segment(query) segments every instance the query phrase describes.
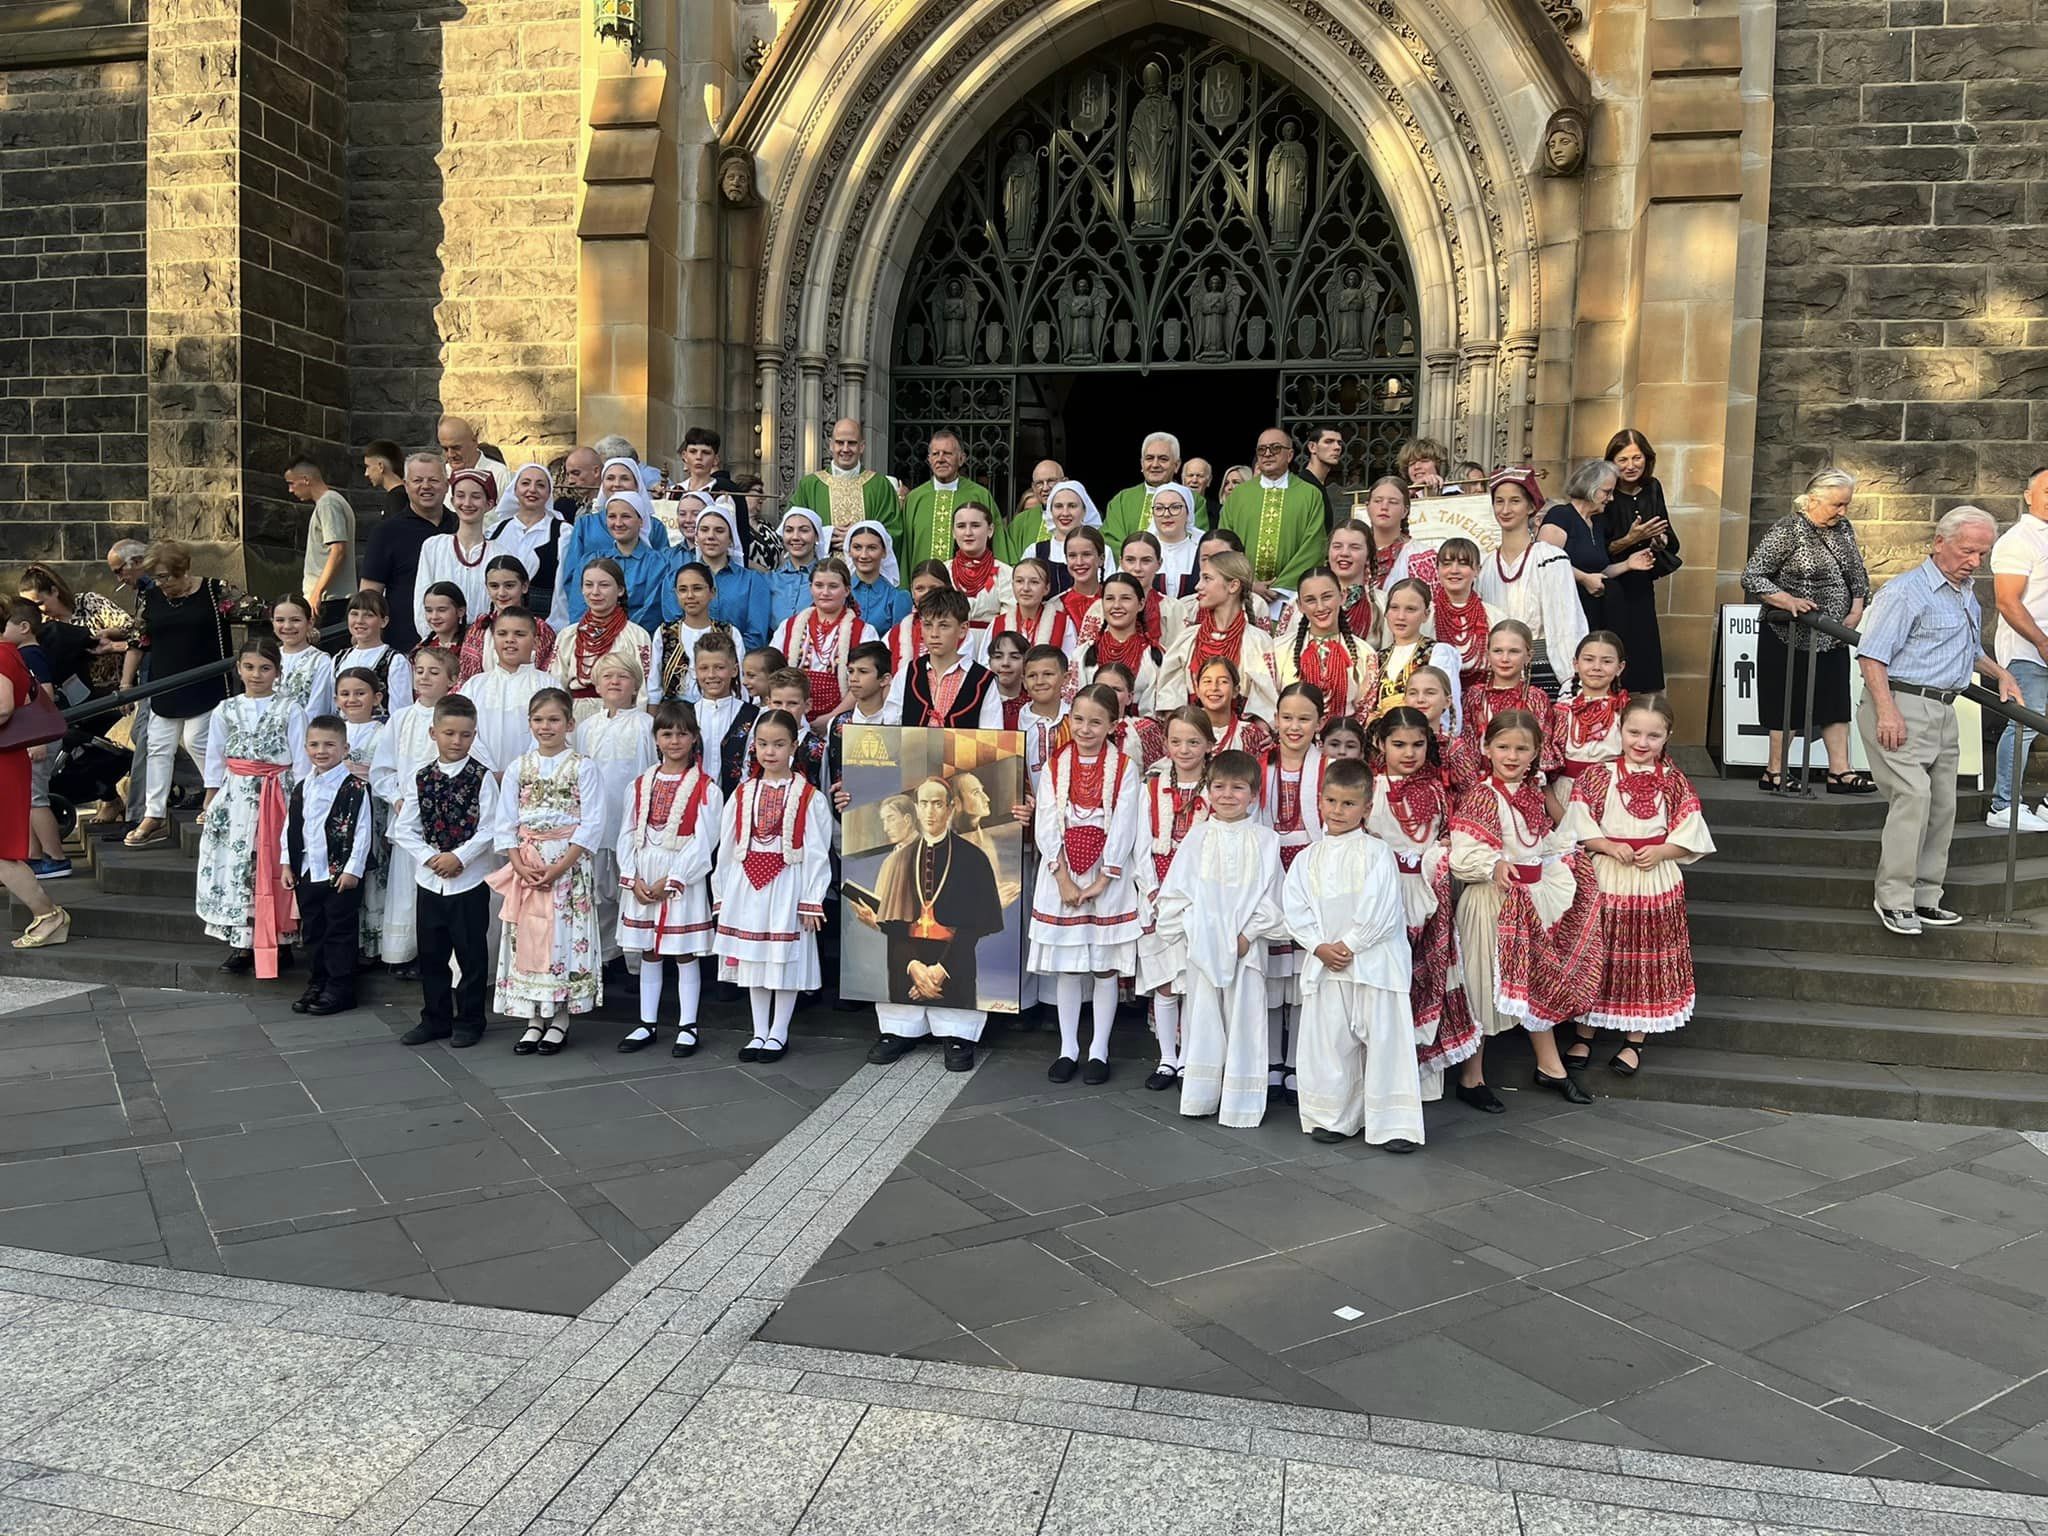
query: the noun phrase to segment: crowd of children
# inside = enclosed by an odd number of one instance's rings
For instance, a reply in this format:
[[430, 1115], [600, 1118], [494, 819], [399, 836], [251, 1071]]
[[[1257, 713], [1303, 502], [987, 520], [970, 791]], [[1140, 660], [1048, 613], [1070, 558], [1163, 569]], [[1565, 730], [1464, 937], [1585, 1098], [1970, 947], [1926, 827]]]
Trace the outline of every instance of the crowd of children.
[[[1050, 1079], [1107, 1080], [1111, 1024], [1125, 992], [1148, 1001], [1159, 1057], [1145, 1087], [1178, 1092], [1181, 1113], [1249, 1127], [1283, 1101], [1314, 1136], [1412, 1152], [1423, 1140], [1422, 1103], [1443, 1096], [1498, 1114], [1485, 1074], [1485, 1039], [1519, 1027], [1534, 1047], [1535, 1085], [1580, 1104], [1597, 1030], [1620, 1032], [1612, 1070], [1638, 1071], [1646, 1036], [1687, 1023], [1694, 994], [1679, 865], [1713, 851], [1696, 794], [1666, 752], [1673, 720], [1662, 697], [1622, 693], [1623, 642], [1601, 630], [1580, 641], [1562, 698], [1530, 683], [1531, 632], [1471, 595], [1477, 550], [1446, 543], [1429, 578], [1390, 576], [1384, 596], [1327, 566], [1307, 573], [1276, 621], [1228, 540], [1206, 541], [1192, 596], [1161, 597], [1156, 540], [1133, 536], [1122, 569], [1101, 576], [1101, 535], [1084, 523], [1011, 568], [986, 554], [982, 510], [963, 506], [962, 555], [912, 570], [908, 611], [866, 544], [810, 568], [808, 599], [756, 647], [711, 615], [712, 575], [694, 562], [674, 574], [681, 619], [640, 625], [648, 604], [619, 559], [593, 558], [580, 569], [580, 613], [557, 635], [527, 605], [518, 561], [492, 561], [475, 622], [460, 588], [424, 593], [425, 641], [408, 659], [384, 644], [385, 599], [369, 592], [351, 600], [348, 650], [333, 658], [310, 645], [312, 616], [296, 598], [274, 605], [274, 638], [248, 640], [210, 740], [197, 907], [209, 933], [232, 946], [226, 967], [275, 977], [295, 936], [311, 975], [298, 1009], [324, 1015], [354, 1006], [357, 971], [374, 962], [421, 982], [422, 1007], [406, 1042], [476, 1045], [492, 1011], [516, 1024], [515, 1052], [554, 1055], [611, 983], [637, 993], [637, 1022], [616, 1048], [635, 1053], [670, 1031], [674, 1056], [695, 1052], [705, 975], [745, 992], [753, 1026], [741, 1060], [779, 1060], [799, 996], [830, 987], [838, 824], [852, 807], [840, 773], [848, 724], [975, 728], [1021, 732], [1029, 793], [1010, 810], [1025, 831], [1022, 914], [1027, 991], [1044, 982], [1059, 1034]], [[939, 964], [920, 965], [912, 1002], [880, 1010], [879, 1063], [938, 1033], [951, 1068], [971, 1065], [983, 1023]], [[926, 797], [878, 807], [885, 832], [929, 811], [954, 831], [994, 814], [980, 783], [958, 775]]]

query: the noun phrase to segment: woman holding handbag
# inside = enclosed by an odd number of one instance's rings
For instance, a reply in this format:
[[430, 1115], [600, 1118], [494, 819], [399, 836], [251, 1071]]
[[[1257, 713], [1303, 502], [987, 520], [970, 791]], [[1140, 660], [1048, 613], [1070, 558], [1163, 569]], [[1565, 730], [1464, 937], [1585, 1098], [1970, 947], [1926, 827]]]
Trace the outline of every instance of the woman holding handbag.
[[[1668, 514], [1661, 484], [1654, 476], [1656, 452], [1640, 432], [1624, 428], [1610, 440], [1603, 457], [1614, 466], [1617, 475], [1606, 511], [1609, 559], [1632, 563], [1606, 580], [1603, 626], [1620, 635], [1626, 647], [1627, 664], [1617, 686], [1632, 694], [1664, 690], [1665, 676], [1656, 608], [1656, 583], [1682, 568], [1679, 541]], [[1646, 549], [1651, 559], [1647, 569], [1636, 568], [1630, 557]]]
[[29, 909], [32, 919], [24, 935], [13, 941], [14, 947], [24, 949], [60, 944], [68, 939], [70, 917], [55, 905], [28, 867], [31, 784], [30, 748], [62, 739], [63, 722], [48, 694], [33, 681], [17, 645], [0, 642], [0, 886]]

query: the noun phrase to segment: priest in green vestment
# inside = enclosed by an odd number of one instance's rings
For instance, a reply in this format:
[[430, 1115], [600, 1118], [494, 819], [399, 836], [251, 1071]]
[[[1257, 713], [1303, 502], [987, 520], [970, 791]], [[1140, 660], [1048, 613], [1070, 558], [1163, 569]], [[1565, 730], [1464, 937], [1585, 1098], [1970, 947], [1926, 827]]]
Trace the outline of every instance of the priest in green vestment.
[[850, 528], [865, 520], [880, 523], [898, 543], [903, 535], [903, 510], [892, 481], [885, 474], [863, 467], [865, 441], [860, 421], [844, 417], [834, 425], [831, 441], [831, 460], [825, 470], [805, 475], [797, 484], [788, 506], [812, 511], [824, 522], [832, 547], [819, 551], [844, 557], [844, 543]]
[[906, 575], [917, 563], [927, 559], [950, 560], [954, 552], [953, 519], [958, 506], [972, 501], [988, 508], [992, 522], [997, 514], [997, 500], [987, 488], [961, 475], [965, 458], [963, 445], [954, 433], [943, 429], [932, 436], [927, 452], [932, 479], [908, 491], [904, 505], [905, 539], [898, 544], [899, 561]]
[[1253, 566], [1254, 582], [1261, 596], [1270, 596], [1276, 588], [1294, 592], [1302, 575], [1324, 561], [1327, 547], [1324, 497], [1316, 482], [1289, 472], [1294, 448], [1288, 432], [1276, 427], [1261, 433], [1257, 445], [1257, 473], [1234, 489], [1223, 505], [1219, 522], [1238, 536]]
[[1105, 511], [1102, 531], [1113, 557], [1119, 558], [1122, 545], [1132, 533], [1151, 530], [1150, 500], [1160, 487], [1174, 482], [1181, 465], [1181, 451], [1178, 439], [1171, 433], [1153, 432], [1146, 437], [1141, 447], [1141, 483], [1118, 492], [1111, 498]]

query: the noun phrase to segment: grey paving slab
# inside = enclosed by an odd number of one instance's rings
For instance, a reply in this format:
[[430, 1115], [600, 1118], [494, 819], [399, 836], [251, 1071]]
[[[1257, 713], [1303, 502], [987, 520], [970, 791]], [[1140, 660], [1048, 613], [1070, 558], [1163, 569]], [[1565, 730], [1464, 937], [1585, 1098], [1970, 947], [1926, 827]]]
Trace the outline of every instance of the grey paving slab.
[[1107, 1298], [1111, 1293], [1070, 1265], [1026, 1239], [1014, 1239], [906, 1261], [891, 1268], [890, 1274], [946, 1317], [969, 1329], [979, 1329]]
[[1709, 1243], [1693, 1250], [1695, 1256], [1840, 1311], [1917, 1281], [1921, 1273], [1860, 1245], [1806, 1231], [1773, 1227]]
[[421, 1272], [429, 1267], [424, 1255], [395, 1218], [380, 1218], [310, 1231], [297, 1231], [226, 1245], [220, 1252], [229, 1274], [321, 1285], [356, 1287]]
[[802, 1122], [810, 1112], [808, 1106], [778, 1097], [712, 1104], [673, 1111], [675, 1120], [703, 1145], [729, 1149], [773, 1143]]
[[1283, 1536], [1520, 1536], [1522, 1528], [1512, 1495], [1392, 1473], [1293, 1461], [1286, 1466]]
[[1720, 1143], [1686, 1148], [1640, 1160], [1638, 1167], [1661, 1173], [1743, 1200], [1766, 1203], [1799, 1194], [1828, 1181], [1823, 1174]]
[[1012, 1111], [1008, 1117], [1029, 1129], [1039, 1132], [1061, 1145], [1077, 1148], [1149, 1132], [1157, 1123], [1120, 1101], [1121, 1096], [1096, 1093], [1031, 1108]]
[[646, 1114], [629, 1119], [546, 1128], [540, 1133], [551, 1146], [583, 1173], [618, 1170], [650, 1161], [680, 1157], [702, 1151], [708, 1144], [672, 1117], [661, 1114]]
[[125, 1138], [130, 1133], [126, 1116], [117, 1105], [95, 1105], [77, 1108], [16, 1114], [0, 1121], [0, 1153], [79, 1146]]
[[1710, 1516], [1598, 1505], [1587, 1501], [1524, 1494], [1516, 1497], [1523, 1536], [1752, 1536], [1753, 1527], [1744, 1522]]
[[1400, 1227], [1389, 1226], [1297, 1249], [1292, 1256], [1299, 1262], [1363, 1291], [1397, 1312], [1425, 1306], [1500, 1282], [1508, 1276], [1503, 1270]]
[[1461, 1343], [1588, 1407], [1597, 1407], [1698, 1367], [1700, 1359], [1559, 1297], [1545, 1297], [1466, 1322], [1457, 1332]]
[[1643, 1434], [1659, 1445], [1682, 1445], [1695, 1455], [1733, 1461], [1770, 1463], [1830, 1472], [1854, 1472], [1892, 1448], [1888, 1442], [1814, 1408], [1712, 1364], [1605, 1406], [1603, 1415]]
[[2043, 1170], [2037, 1168], [2032, 1181], [2020, 1184], [1975, 1173], [1966, 1168], [1948, 1168], [1893, 1186], [1887, 1193], [1945, 1212], [1965, 1216], [2028, 1236], [2048, 1229], [2048, 1185], [2041, 1182]]
[[286, 1167], [267, 1172], [253, 1172], [200, 1182], [196, 1185], [200, 1206], [214, 1231], [227, 1231], [280, 1220], [360, 1209], [381, 1204], [380, 1193], [353, 1161], [310, 1167]]
[[1442, 1420], [1480, 1427], [1532, 1432], [1577, 1413], [1583, 1405], [1442, 1334], [1428, 1334], [1341, 1361], [1310, 1373], [1361, 1411]]
[[1483, 1241], [1486, 1245], [1521, 1259], [1527, 1268], [1545, 1268], [1640, 1243], [1639, 1235], [1543, 1198], [1542, 1192], [1515, 1190], [1432, 1213], [1440, 1224]]
[[1831, 1387], [1916, 1425], [1934, 1425], [1981, 1403], [2014, 1384], [2017, 1374], [1992, 1369], [1851, 1315], [1843, 1315], [1761, 1346], [1757, 1356], [1794, 1374]]
[[[795, 1526], [802, 1536], [868, 1536], [877, 1531], [944, 1529], [959, 1536], [1031, 1536], [1040, 1529], [1069, 1438], [1067, 1431], [1045, 1427], [991, 1423], [888, 1408], [868, 1410]], [[922, 1455], [904, 1457], [906, 1445], [918, 1445]]]
[[1399, 1157], [1384, 1156], [1344, 1158], [1327, 1164], [1323, 1171], [1331, 1177], [1358, 1188], [1372, 1207], [1423, 1213], [1504, 1193], [1509, 1186], [1481, 1174], [1449, 1165], [1426, 1155]]
[[991, 1218], [928, 1181], [912, 1176], [887, 1182], [840, 1233], [840, 1241], [857, 1250], [888, 1248], [938, 1234], [960, 1232], [988, 1224]]
[[2048, 1310], [2026, 1308], [1941, 1279], [1931, 1278], [1868, 1303], [1855, 1314], [1862, 1319], [2001, 1371], [2035, 1372], [2048, 1369]]
[[1631, 1172], [1609, 1168], [1544, 1185], [1544, 1197], [1601, 1220], [1648, 1237], [1708, 1222], [1725, 1208], [1717, 1202], [1664, 1186]]
[[593, 1239], [594, 1234], [561, 1197], [549, 1189], [412, 1213], [399, 1218], [401, 1226], [435, 1268], [446, 1268]]
[[189, 1140], [180, 1144], [179, 1157], [196, 1183], [212, 1182], [234, 1177], [338, 1162], [350, 1156], [336, 1122], [315, 1120]]
[[1867, 1123], [1823, 1116], [1797, 1117], [1728, 1139], [1723, 1145], [1812, 1171], [1830, 1180], [1849, 1179], [1906, 1161], [1910, 1154], [1901, 1149], [1876, 1146], [1865, 1134]]
[[1092, 1204], [1138, 1191], [1140, 1185], [1070, 1149], [1058, 1147], [1048, 1151], [975, 1167], [971, 1173], [973, 1181], [1026, 1213], [1037, 1214]]
[[464, 1105], [403, 1110], [391, 1113], [353, 1114], [335, 1117], [325, 1123], [353, 1157], [367, 1159], [486, 1138], [493, 1134], [484, 1116]]
[[120, 1313], [59, 1300], [40, 1307], [9, 1325], [3, 1334], [6, 1369], [0, 1371], [0, 1444], [10, 1444], [90, 1396], [170, 1353], [203, 1330], [198, 1321], [174, 1316]]
[[628, 1262], [607, 1242], [594, 1238], [541, 1249], [440, 1267], [432, 1275], [452, 1300], [482, 1306], [514, 1308], [574, 1315], [592, 1297], [601, 1294], [627, 1274]]
[[1653, 1262], [1619, 1272], [1575, 1294], [1588, 1305], [1603, 1309], [1603, 1296], [1652, 1314], [1735, 1349], [1748, 1350], [1770, 1339], [1815, 1324], [1832, 1314], [1829, 1307], [1723, 1267], [1693, 1253]]
[[1259, 1159], [1248, 1150], [1219, 1146], [1178, 1127], [1147, 1131], [1089, 1145], [1088, 1153], [1096, 1162], [1147, 1188], [1161, 1189], [1237, 1173], [1257, 1165]]
[[1174, 1203], [1066, 1225], [1061, 1231], [1066, 1237], [1149, 1283], [1157, 1284], [1259, 1257], [1270, 1251], [1267, 1246], [1186, 1205]]
[[1177, 1301], [1234, 1332], [1265, 1352], [1277, 1354], [1315, 1339], [1361, 1326], [1384, 1315], [1386, 1308], [1370, 1296], [1282, 1255], [1216, 1269], [1172, 1282], [1162, 1288]]
[[147, 1243], [158, 1238], [156, 1211], [147, 1192], [136, 1191], [71, 1199], [0, 1211], [0, 1243], [43, 1249], [90, 1253], [130, 1243]]
[[507, 1184], [535, 1176], [532, 1168], [514, 1149], [494, 1136], [361, 1158], [356, 1166], [383, 1202], [396, 1203], [422, 1196]]
[[1275, 1459], [1145, 1442], [1077, 1432], [1068, 1447], [1039, 1530], [1046, 1536], [1127, 1536], [1136, 1511], [1146, 1530], [1162, 1536], [1263, 1536], [1281, 1528], [1283, 1468]]
[[2022, 1232], [1929, 1207], [1886, 1192], [1862, 1196], [1813, 1212], [1813, 1220], [1895, 1250], [1940, 1264], [1957, 1265], [1982, 1256], [2025, 1236]]
[[764, 1338], [789, 1344], [811, 1344], [885, 1354], [897, 1353], [960, 1334], [961, 1326], [885, 1270], [810, 1282], [793, 1290], [761, 1333]]
[[978, 1336], [1006, 1362], [1021, 1369], [1161, 1386], [1177, 1386], [1197, 1375], [1220, 1367], [1225, 1362], [1181, 1333], [1118, 1297], [1086, 1302], [1073, 1308], [981, 1330]]
[[1185, 1202], [1188, 1207], [1272, 1249], [1283, 1250], [1367, 1230], [1380, 1224], [1379, 1218], [1361, 1208], [1277, 1174], [1194, 1197]]
[[721, 1159], [671, 1169], [596, 1181], [595, 1189], [642, 1229], [680, 1225], [691, 1218], [743, 1171], [739, 1163]]
[[1968, 1272], [2048, 1299], [2048, 1237], [2038, 1235], [2012, 1244], [1972, 1260], [1961, 1267]]
[[934, 1126], [921, 1142], [919, 1152], [945, 1167], [965, 1169], [1053, 1150], [1059, 1143], [1006, 1115], [978, 1114], [947, 1119]]

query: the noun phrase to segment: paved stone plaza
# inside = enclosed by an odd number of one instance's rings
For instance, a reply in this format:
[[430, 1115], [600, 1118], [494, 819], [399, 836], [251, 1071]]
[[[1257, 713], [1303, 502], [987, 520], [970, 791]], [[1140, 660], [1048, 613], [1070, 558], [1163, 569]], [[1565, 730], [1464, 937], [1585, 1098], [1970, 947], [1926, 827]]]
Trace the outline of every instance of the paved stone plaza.
[[[161, 1085], [164, 1128], [95, 1154], [6, 1098], [9, 1220], [90, 1234], [47, 1174], [95, 1155], [136, 1160], [162, 1236], [154, 1263], [44, 1251], [16, 1224], [0, 1261], [0, 1531], [25, 1536], [415, 1536], [494, 1533], [1087, 1532], [1782, 1536], [1795, 1532], [2048, 1534], [2040, 1402], [2048, 1190], [2037, 1149], [2013, 1133], [1605, 1103], [1565, 1114], [1516, 1094], [1502, 1122], [1433, 1111], [1432, 1145], [1413, 1160], [1314, 1146], [1279, 1124], [1245, 1136], [1182, 1124], [1127, 1071], [1106, 1090], [1048, 1089], [1029, 1035], [963, 1078], [926, 1052], [887, 1069], [851, 1065], [853, 1046], [805, 1040], [815, 1074], [750, 1074], [746, 1102], [815, 1105], [727, 1155], [643, 1170], [673, 1201], [640, 1234], [682, 1223], [572, 1316], [247, 1277], [168, 1192], [208, 1204], [191, 1147], [279, 1127], [178, 1129]], [[573, 1179], [507, 1130], [522, 1096], [648, 1086], [675, 1076], [665, 1059], [603, 1073], [565, 1054], [551, 1079], [496, 1080], [481, 1063], [448, 1105], [381, 1104], [383, 1115], [475, 1110], [532, 1168], [531, 1182], [580, 1216]], [[7, 1052], [49, 1050], [36, 1031], [82, 1017], [137, 1032], [203, 1000], [29, 987], [0, 992]], [[27, 1101], [96, 1070], [77, 1049], [6, 1080]], [[147, 1098], [149, 1047], [123, 1046], [110, 1065], [126, 1100]], [[244, 1055], [289, 1058], [305, 1047], [249, 1019]], [[532, 1251], [531, 1276], [592, 1239], [564, 1231]], [[392, 1069], [288, 1076], [317, 1105], [323, 1083]], [[355, 1110], [305, 1109], [296, 1124], [339, 1128]], [[413, 1272], [451, 1288], [455, 1263]]]

